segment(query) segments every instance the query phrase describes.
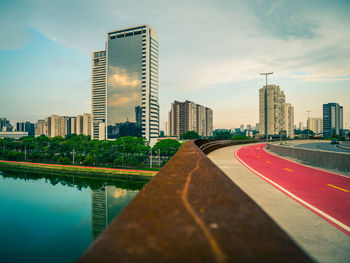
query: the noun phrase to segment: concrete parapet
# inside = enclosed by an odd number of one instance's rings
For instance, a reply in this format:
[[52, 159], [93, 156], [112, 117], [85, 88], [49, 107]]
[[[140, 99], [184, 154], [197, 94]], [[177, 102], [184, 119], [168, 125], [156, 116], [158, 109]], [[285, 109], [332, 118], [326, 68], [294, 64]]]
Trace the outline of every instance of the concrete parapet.
[[336, 169], [340, 171], [346, 172], [350, 172], [350, 154], [346, 153], [335, 152], [309, 149], [278, 145], [274, 144], [269, 144], [269, 149], [275, 153], [292, 157], [319, 167], [331, 169]]
[[350, 150], [350, 144], [347, 140], [347, 142], [340, 142], [338, 146], [337, 144], [338, 147], [343, 149]]
[[312, 262], [309, 258], [259, 206], [223, 173], [200, 149], [197, 145], [203, 146], [207, 142], [191, 141], [184, 144], [171, 160], [160, 171], [140, 192], [111, 224], [107, 229], [90, 247], [78, 262]]

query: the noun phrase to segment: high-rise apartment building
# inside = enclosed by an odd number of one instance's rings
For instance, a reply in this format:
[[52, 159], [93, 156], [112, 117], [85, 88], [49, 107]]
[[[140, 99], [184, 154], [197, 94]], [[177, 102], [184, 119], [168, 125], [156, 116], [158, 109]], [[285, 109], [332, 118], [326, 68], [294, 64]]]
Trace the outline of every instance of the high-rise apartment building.
[[309, 117], [307, 121], [307, 128], [308, 126], [310, 130], [317, 134], [322, 133], [323, 133], [323, 119], [321, 118], [313, 118]]
[[[278, 85], [268, 85], [267, 87], [265, 86], [259, 90], [259, 132], [262, 136], [266, 134], [266, 124], [267, 126], [267, 135], [277, 135], [285, 129], [285, 95]], [[267, 88], [267, 110], [265, 104], [265, 92]]]
[[98, 134], [103, 126], [99, 123], [105, 123], [106, 131], [106, 139], [113, 139], [124, 136], [143, 136], [149, 141], [158, 137], [159, 133], [159, 115], [158, 92], [158, 41], [156, 31], [147, 25], [144, 25], [110, 32], [107, 34], [106, 51], [93, 52], [92, 80], [92, 116], [93, 138], [103, 138]]
[[[92, 100], [91, 104], [92, 108], [92, 139], [106, 139], [104, 135], [100, 138], [100, 123], [105, 123], [106, 119], [106, 50], [101, 51], [93, 52], [92, 57]], [[105, 132], [102, 134], [105, 135]]]
[[92, 129], [91, 120], [91, 114], [87, 113], [82, 114], [84, 115], [79, 115], [76, 117], [53, 115], [42, 120], [38, 120], [36, 124], [35, 132], [35, 136], [45, 135], [51, 137], [60, 136], [64, 138], [66, 135], [73, 134], [78, 134], [91, 135], [91, 127]]
[[83, 115], [78, 115], [76, 119], [76, 134], [81, 135], [79, 134], [83, 134]]
[[290, 138], [294, 138], [294, 108], [290, 103], [286, 103], [285, 106], [284, 114], [285, 118], [284, 122], [285, 126], [284, 130], [286, 131], [286, 137]]
[[343, 125], [343, 107], [338, 104], [339, 103], [329, 103], [327, 104], [323, 104], [323, 137], [326, 138], [330, 138], [333, 134], [342, 135]]
[[176, 101], [171, 105], [171, 109], [169, 113], [169, 127], [167, 127], [169, 130], [170, 136], [175, 136], [179, 137], [186, 132], [192, 130], [197, 132], [201, 136], [213, 136], [213, 111], [209, 108], [193, 103], [195, 102], [188, 101], [182, 102]]
[[92, 121], [91, 114], [87, 113], [84, 113], [83, 116], [83, 134], [87, 135], [91, 135]]

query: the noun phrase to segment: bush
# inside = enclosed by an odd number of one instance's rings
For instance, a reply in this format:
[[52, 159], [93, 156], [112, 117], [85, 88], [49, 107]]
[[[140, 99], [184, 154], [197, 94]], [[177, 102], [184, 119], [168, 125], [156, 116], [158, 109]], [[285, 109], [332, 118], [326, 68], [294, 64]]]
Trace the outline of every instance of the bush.
[[60, 163], [63, 164], [71, 164], [71, 161], [69, 157], [61, 157], [60, 159]]
[[6, 154], [6, 158], [10, 160], [17, 161], [25, 160], [24, 159], [24, 153], [15, 151], [8, 151]]
[[180, 138], [181, 139], [187, 140], [188, 139], [199, 139], [200, 137], [198, 133], [192, 130], [193, 131], [188, 131], [181, 135]]
[[31, 152], [28, 156], [29, 159], [33, 160], [37, 160], [41, 158], [41, 153], [39, 152]]
[[60, 158], [58, 155], [52, 155], [51, 160], [53, 162], [58, 162]]

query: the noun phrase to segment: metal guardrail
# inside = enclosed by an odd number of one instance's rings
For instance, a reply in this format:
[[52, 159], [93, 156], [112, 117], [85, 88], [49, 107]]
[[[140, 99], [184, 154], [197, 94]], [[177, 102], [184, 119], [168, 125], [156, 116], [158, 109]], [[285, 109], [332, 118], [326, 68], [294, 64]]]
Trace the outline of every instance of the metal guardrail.
[[[312, 262], [309, 258], [261, 208], [223, 173], [204, 153], [225, 146], [232, 145], [233, 142], [196, 140], [185, 143], [174, 156], [113, 221], [82, 256], [78, 262], [208, 262]], [[244, 141], [239, 143], [248, 143], [251, 141]]]

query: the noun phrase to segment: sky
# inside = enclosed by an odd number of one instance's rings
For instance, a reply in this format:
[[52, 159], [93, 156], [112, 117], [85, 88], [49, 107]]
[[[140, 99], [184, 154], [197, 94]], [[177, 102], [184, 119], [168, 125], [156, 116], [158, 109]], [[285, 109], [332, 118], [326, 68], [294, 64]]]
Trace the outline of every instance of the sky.
[[307, 110], [311, 110], [310, 117], [322, 117], [322, 103], [336, 102], [344, 107], [344, 126], [350, 129], [350, 0], [296, 0], [292, 1], [272, 0], [180, 0], [176, 1], [158, 0], [131, 1], [109, 0], [0, 0], [0, 116], [10, 119], [14, 125], [16, 121], [35, 121], [53, 114], [73, 116], [91, 111], [91, 52], [104, 49], [107, 32], [133, 26], [148, 24], [158, 32], [159, 48], [159, 94], [161, 115], [160, 124], [163, 129], [171, 103], [175, 100], [190, 100], [214, 110], [214, 128], [233, 128], [259, 122], [258, 101], [258, 91], [266, 81], [260, 72], [275, 72], [269, 79], [269, 84], [279, 85], [286, 95], [286, 101], [294, 105], [295, 125], [302, 121], [306, 126]]

